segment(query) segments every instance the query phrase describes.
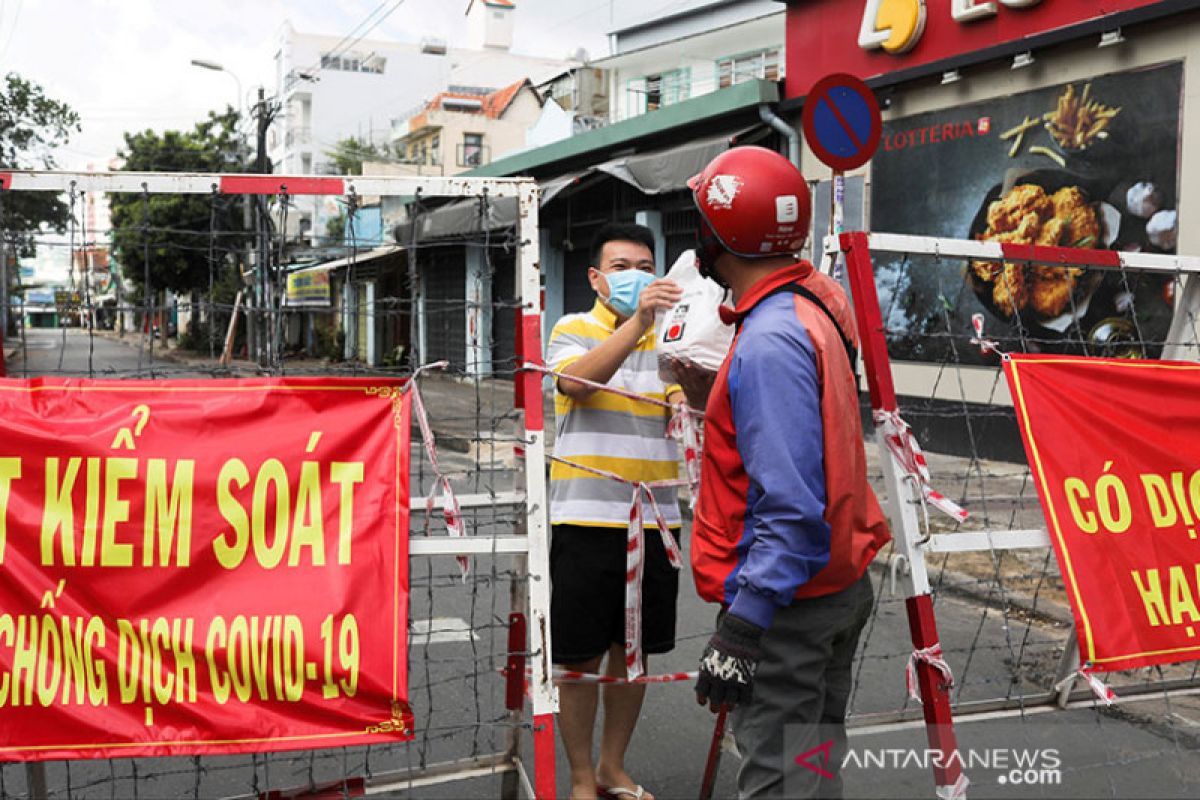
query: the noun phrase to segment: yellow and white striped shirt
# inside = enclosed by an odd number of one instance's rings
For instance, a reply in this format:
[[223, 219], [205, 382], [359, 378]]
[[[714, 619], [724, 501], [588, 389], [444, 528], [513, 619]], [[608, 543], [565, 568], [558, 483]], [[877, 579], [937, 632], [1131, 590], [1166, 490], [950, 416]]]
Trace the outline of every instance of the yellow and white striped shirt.
[[[579, 464], [614, 473], [634, 482], [677, 478], [680, 472], [676, 443], [665, 435], [670, 413], [665, 408], [598, 390], [582, 400], [575, 400], [555, 390], [556, 427], [555, 455]], [[554, 461], [551, 468], [550, 499], [551, 524], [625, 528], [628, 524], [632, 487]], [[553, 370], [561, 371], [613, 334], [618, 318], [598, 300], [590, 312], [566, 315], [554, 326], [548, 343], [546, 361]], [[655, 330], [650, 328], [606, 385], [662, 400], [679, 387], [666, 385], [658, 378]], [[669, 526], [682, 525], [675, 488], [654, 489], [655, 498]], [[642, 513], [647, 521], [654, 519], [652, 509], [647, 502]]]

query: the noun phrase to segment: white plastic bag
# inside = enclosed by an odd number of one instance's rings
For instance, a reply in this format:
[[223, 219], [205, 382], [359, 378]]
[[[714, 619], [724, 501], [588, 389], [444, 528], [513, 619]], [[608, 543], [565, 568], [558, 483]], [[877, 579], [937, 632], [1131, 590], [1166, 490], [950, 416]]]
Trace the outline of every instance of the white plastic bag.
[[717, 372], [727, 353], [734, 334], [734, 327], [721, 321], [718, 311], [726, 292], [715, 282], [700, 275], [694, 252], [688, 249], [677, 259], [665, 276], [679, 284], [684, 293], [679, 303], [669, 310], [659, 313], [656, 326], [659, 375], [662, 380], [675, 383], [678, 379], [676, 364], [681, 363], [693, 365], [703, 370]]

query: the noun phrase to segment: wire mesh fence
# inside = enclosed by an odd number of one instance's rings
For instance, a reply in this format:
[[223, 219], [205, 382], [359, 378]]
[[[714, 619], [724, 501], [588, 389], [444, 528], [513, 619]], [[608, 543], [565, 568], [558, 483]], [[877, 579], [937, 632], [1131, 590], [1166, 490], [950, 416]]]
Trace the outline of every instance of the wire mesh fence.
[[[526, 665], [537, 668], [545, 628], [544, 592], [530, 581], [546, 551], [544, 526], [529, 523], [543, 483], [539, 398], [532, 428], [518, 392], [517, 326], [525, 316], [537, 322], [536, 293], [536, 210], [531, 182], [378, 179], [361, 183], [262, 178], [259, 185], [229, 187], [224, 176], [41, 174], [0, 180], [0, 261], [13, 268], [2, 306], [13, 315], [3, 347], [18, 354], [9, 365], [8, 377], [157, 379], [319, 375], [416, 379], [433, 439], [427, 443], [414, 416], [411, 452], [409, 695], [417, 730], [409, 742], [364, 747], [237, 755], [110, 759], [0, 765], [0, 797], [99, 797], [361, 795], [365, 791], [404, 790], [473, 778], [478, 787], [440, 790], [530, 795], [532, 775], [517, 766], [535, 731], [526, 696]], [[520, 198], [521, 212], [495, 234], [490, 227], [423, 240], [388, 230], [396, 244], [381, 244], [384, 210], [402, 220], [420, 218], [419, 210], [455, 203], [486, 220], [494, 198]], [[296, 192], [337, 194], [347, 207], [347, 239], [322, 253], [302, 252], [289, 225]], [[65, 234], [12, 230], [3, 199], [23, 189], [63, 192], [72, 214]], [[66, 266], [66, 289], [46, 290], [15, 269], [18, 248], [31, 247]], [[124, 223], [88, 231], [82, 210], [90, 193], [122, 192], [133, 199]], [[206, 208], [206, 217], [153, 226], [151, 200], [180, 201]], [[553, 692], [535, 669], [529, 692], [542, 715]], [[454, 259], [471, 265], [454, 284], [437, 268]], [[375, 242], [355, 234], [363, 218], [373, 219]], [[171, 271], [191, 271], [192, 287], [183, 292]], [[240, 224], [243, 207], [254, 209], [253, 231]], [[415, 376], [420, 365], [443, 361], [442, 369]]]
[[[445, 360], [449, 366], [418, 379], [440, 457], [436, 472], [414, 430], [410, 660], [416, 738], [405, 744], [283, 753], [55, 762], [40, 769], [12, 763], [0, 765], [0, 797], [277, 796], [324, 791], [349, 796], [386, 787], [433, 796], [462, 790], [429, 786], [454, 777], [480, 780], [482, 796], [520, 789], [514, 758], [537, 734], [553, 693], [533, 681], [534, 715], [513, 707], [512, 677], [545, 656], [535, 642], [512, 644], [514, 616], [539, 608], [530, 566], [531, 512], [529, 458], [543, 443], [529, 416], [542, 403], [541, 378], [521, 369], [540, 343], [526, 335], [536, 315], [537, 277], [528, 264], [532, 220], [498, 223], [492, 197], [479, 186], [440, 185], [411, 195], [390, 244], [353, 235], [374, 209], [365, 192], [387, 195], [380, 187], [344, 187], [349, 246], [312, 264], [289, 248], [289, 193], [276, 180], [262, 197], [258, 230], [235, 227], [242, 196], [205, 188], [195, 196], [208, 201], [206, 230], [158, 227], [136, 218], [123, 229], [85, 230], [78, 212], [64, 237], [7, 229], [0, 191], [0, 261], [8, 263], [20, 240], [67, 254], [69, 289], [48, 297], [14, 276], [18, 337], [4, 342], [20, 356], [8, 367], [11, 377], [216, 378], [263, 375], [411, 375], [420, 365]], [[1194, 795], [1200, 781], [1193, 767], [1200, 674], [1192, 663], [1108, 675], [1122, 702], [1110, 708], [1070, 678], [1078, 661], [1069, 607], [996, 354], [979, 349], [984, 337], [1002, 351], [1177, 358], [1200, 346], [1183, 288], [1189, 265], [1168, 272], [980, 260], [893, 244], [872, 251], [881, 328], [891, 354], [900, 414], [925, 446], [930, 484], [972, 512], [960, 523], [914, 500], [915, 485], [896, 475], [891, 452], [882, 445], [872, 457], [872, 480], [890, 505], [898, 541], [872, 567], [877, 603], [861, 640], [850, 707], [851, 742], [891, 737], [911, 747], [929, 716], [904, 682], [914, 651], [910, 594], [927, 583], [942, 653], [954, 679], [943, 681], [960, 742], [1073, 740], [1062, 766], [1095, 796]], [[156, 287], [154, 263], [179, 254], [198, 254], [207, 277], [195, 291], [167, 293]], [[457, 495], [470, 548], [447, 548], [441, 508], [428, 515], [425, 498], [445, 476]], [[129, 235], [152, 269], [135, 283], [124, 269], [97, 267], [96, 242]], [[847, 783], [849, 796], [929, 795], [929, 771]], [[434, 189], [457, 198], [467, 223], [425, 236], [422, 213], [435, 211]], [[711, 629], [701, 624], [679, 630], [679, 647], [700, 650]], [[61, 185], [76, 210], [93, 191], [81, 180]], [[974, 786], [1000, 792], [1003, 786], [969, 769]], [[989, 315], [982, 335], [971, 323], [977, 313]], [[1154, 774], [1172, 775], [1166, 791]], [[935, 780], [949, 795], [953, 781]]]
[[[1005, 261], [977, 243], [882, 235], [856, 235], [827, 243], [826, 250], [849, 252], [857, 313], [866, 348], [877, 342], [875, 364], [868, 357], [866, 370], [876, 422], [886, 424], [890, 399], [925, 451], [908, 464], [880, 432], [876, 479], [887, 501], [896, 541], [879, 561], [876, 608], [862, 638], [850, 718], [863, 743], [904, 740], [905, 721], [926, 725], [930, 749], [1036, 745], [1055, 748], [1061, 760], [1050, 779], [1014, 782], [1009, 770], [965, 765], [971, 788], [933, 766], [939, 795], [1016, 796], [1191, 796], [1200, 785], [1194, 761], [1200, 690], [1200, 664], [1186, 662], [1101, 675], [1120, 699], [1110, 707], [1077, 672], [1080, 660], [1069, 596], [1049, 539], [1034, 476], [1029, 467], [1001, 362], [1005, 353], [1050, 353], [1128, 358], [1186, 357], [1198, 343], [1183, 287], [1198, 267], [1196, 259], [1134, 255], [1073, 258], [1067, 250]], [[928, 761], [922, 778], [901, 769], [893, 775], [892, 796], [927, 793]], [[965, 521], [943, 513], [922, 499], [923, 483], [970, 511]], [[934, 678], [916, 694], [893, 678], [910, 663]], [[928, 598], [934, 642], [922, 640], [922, 615], [910, 597]], [[921, 649], [935, 642], [949, 672], [943, 674]], [[864, 796], [881, 796], [879, 786], [855, 784]], [[946, 714], [926, 689], [943, 689]], [[1095, 419], [1095, 437], [1106, 435], [1102, 413]], [[884, 682], [893, 689], [886, 693], [871, 690]], [[917, 462], [927, 467], [927, 480], [921, 478]]]

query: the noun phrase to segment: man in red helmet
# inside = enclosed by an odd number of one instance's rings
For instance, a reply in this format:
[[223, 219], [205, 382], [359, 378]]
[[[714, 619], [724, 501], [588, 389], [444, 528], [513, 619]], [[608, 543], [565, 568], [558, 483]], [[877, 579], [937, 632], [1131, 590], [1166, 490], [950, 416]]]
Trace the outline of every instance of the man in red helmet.
[[[728, 707], [743, 762], [738, 775], [739, 797], [841, 796], [840, 765], [845, 744], [844, 722], [851, 681], [851, 661], [874, 599], [866, 566], [890, 537], [885, 519], [869, 485], [854, 370], [857, 342], [851, 309], [841, 286], [795, 255], [807, 238], [811, 208], [808, 187], [798, 169], [778, 153], [757, 147], [737, 147], [718, 156], [689, 185], [702, 219], [697, 252], [701, 271], [731, 290], [735, 307], [720, 312], [738, 331], [708, 398], [700, 491], [695, 511], [691, 554], [695, 583], [703, 599], [722, 604], [716, 631], [702, 654], [696, 699], [716, 711]], [[830, 777], [795, 766], [795, 756], [823, 746], [832, 737], [835, 746], [819, 764]]]

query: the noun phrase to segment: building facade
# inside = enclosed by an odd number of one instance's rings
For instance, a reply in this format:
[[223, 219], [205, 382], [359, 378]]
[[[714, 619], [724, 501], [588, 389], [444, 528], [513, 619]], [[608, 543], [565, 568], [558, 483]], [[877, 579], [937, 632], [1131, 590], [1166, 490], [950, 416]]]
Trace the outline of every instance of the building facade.
[[724, 0], [702, 3], [677, 12], [633, 22], [610, 32], [611, 56], [595, 61], [595, 66], [607, 71], [612, 107], [611, 122], [627, 119], [749, 80], [779, 81], [784, 75], [784, 11], [779, 3], [768, 0]]
[[421, 167], [438, 169], [423, 170], [420, 174], [454, 175], [483, 165], [525, 146], [527, 130], [538, 121], [543, 102], [527, 78], [498, 90], [452, 87], [437, 94], [416, 113], [396, 123], [393, 146], [399, 157]]
[[[274, 58], [278, 111], [268, 133], [268, 154], [276, 174], [331, 174], [337, 169], [330, 154], [339, 141], [350, 138], [388, 152], [398, 118], [405, 118], [422, 108], [431, 98], [453, 86], [482, 87], [490, 92], [536, 75], [564, 70], [574, 64], [569, 60], [519, 54], [510, 51], [517, 10], [515, 3], [496, 0], [464, 3], [469, 46], [464, 48], [448, 47], [443, 40], [426, 40], [418, 44], [366, 38], [347, 43], [343, 37], [298, 32], [289, 22], [282, 25]], [[320, 244], [330, 221], [343, 213], [335, 198], [296, 199], [296, 211], [289, 216], [289, 234], [305, 243]], [[407, 155], [392, 154], [389, 159], [405, 163]]]

